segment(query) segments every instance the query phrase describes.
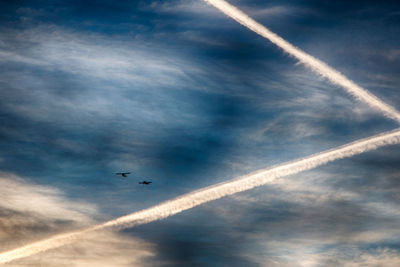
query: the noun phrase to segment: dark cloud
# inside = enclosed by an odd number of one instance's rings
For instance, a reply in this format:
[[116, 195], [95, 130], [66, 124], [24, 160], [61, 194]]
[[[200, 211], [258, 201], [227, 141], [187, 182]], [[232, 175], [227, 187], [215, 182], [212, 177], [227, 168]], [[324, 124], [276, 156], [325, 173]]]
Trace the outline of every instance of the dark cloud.
[[198, 266], [259, 266], [254, 262], [245, 256], [241, 251], [249, 244], [244, 240], [231, 234], [227, 228], [220, 225], [216, 217], [216, 224], [212, 226], [205, 221], [199, 224], [186, 223], [182, 221], [168, 222], [157, 222], [152, 226], [141, 226], [130, 231], [136, 235], [156, 243], [156, 256], [148, 259], [149, 265], [164, 266], [185, 266], [189, 265]]

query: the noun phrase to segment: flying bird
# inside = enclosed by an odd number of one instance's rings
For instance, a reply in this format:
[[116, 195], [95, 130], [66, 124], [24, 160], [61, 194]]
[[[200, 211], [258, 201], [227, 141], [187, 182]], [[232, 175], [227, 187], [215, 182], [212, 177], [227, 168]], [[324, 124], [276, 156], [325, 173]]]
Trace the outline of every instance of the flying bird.
[[130, 172], [120, 172], [118, 173], [114, 173], [117, 175], [121, 175], [123, 177], [127, 177], [128, 174], [130, 174]]
[[139, 184], [148, 185], [152, 183], [151, 181], [141, 181], [143, 182], [139, 182]]

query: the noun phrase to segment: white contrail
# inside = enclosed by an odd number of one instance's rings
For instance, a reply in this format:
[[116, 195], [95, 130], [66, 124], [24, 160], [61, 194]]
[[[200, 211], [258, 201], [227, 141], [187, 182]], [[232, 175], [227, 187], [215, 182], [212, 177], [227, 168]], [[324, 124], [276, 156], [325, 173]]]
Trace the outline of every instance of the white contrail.
[[126, 228], [162, 219], [192, 208], [207, 202], [240, 192], [248, 190], [268, 183], [277, 178], [295, 174], [304, 171], [312, 169], [316, 167], [338, 159], [349, 157], [387, 145], [400, 143], [400, 129], [375, 136], [363, 139], [323, 152], [300, 159], [265, 169], [225, 182], [201, 189], [141, 211], [136, 212], [84, 230], [70, 233], [63, 234], [0, 254], [0, 263], [4, 263], [52, 249], [71, 243], [82, 237], [86, 233], [106, 228], [115, 227]]
[[218, 9], [225, 14], [239, 23], [267, 39], [282, 49], [282, 50], [298, 59], [302, 63], [310, 68], [310, 69], [326, 78], [335, 84], [343, 87], [349, 93], [359, 100], [363, 101], [372, 107], [381, 111], [386, 116], [400, 123], [400, 113], [393, 107], [383, 102], [378, 98], [366, 90], [347, 78], [339, 72], [326, 64], [296, 47], [254, 20], [234, 6], [222, 0], [204, 0]]

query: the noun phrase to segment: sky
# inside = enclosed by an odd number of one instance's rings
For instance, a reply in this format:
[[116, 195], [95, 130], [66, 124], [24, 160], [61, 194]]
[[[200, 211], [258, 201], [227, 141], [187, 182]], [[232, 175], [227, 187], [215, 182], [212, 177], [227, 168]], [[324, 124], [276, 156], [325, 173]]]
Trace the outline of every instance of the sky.
[[[17, 1], [0, 2], [0, 252], [60, 233], [82, 228], [146, 208], [188, 192], [277, 164], [309, 155], [398, 127], [396, 123], [311, 71], [265, 39], [240, 25], [201, 0], [141, 1]], [[104, 231], [90, 235], [81, 242], [12, 262], [6, 266], [353, 266], [400, 266], [400, 161], [400, 146], [394, 145], [336, 162], [296, 175], [279, 179], [268, 185], [208, 203], [164, 220], [116, 232]], [[396, 1], [323, 1], [301, 0], [283, 1], [231, 0], [230, 2], [291, 43], [330, 65], [400, 111], [400, 3]], [[132, 172], [126, 179], [116, 176], [121, 171]], [[137, 183], [143, 180], [152, 180], [148, 187]]]

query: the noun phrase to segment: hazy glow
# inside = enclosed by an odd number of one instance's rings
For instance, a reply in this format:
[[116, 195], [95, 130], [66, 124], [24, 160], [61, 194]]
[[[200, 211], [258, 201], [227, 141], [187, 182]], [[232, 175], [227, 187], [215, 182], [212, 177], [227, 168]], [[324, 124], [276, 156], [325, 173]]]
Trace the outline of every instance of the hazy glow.
[[138, 212], [133, 213], [81, 231], [63, 234], [0, 254], [0, 263], [5, 263], [65, 245], [75, 241], [80, 238], [86, 233], [112, 227], [119, 227], [124, 228], [147, 223], [165, 218], [213, 200], [244, 191], [260, 186], [272, 181], [277, 178], [295, 174], [304, 171], [309, 170], [335, 160], [349, 157], [387, 145], [400, 143], [400, 129], [364, 139], [363, 139], [323, 152], [300, 159], [265, 169], [218, 184], [189, 193], [177, 198]]
[[267, 39], [279, 47], [284, 51], [297, 59], [302, 63], [307, 66], [313, 71], [323, 76], [333, 83], [342, 87], [357, 99], [366, 103], [373, 108], [381, 111], [387, 117], [395, 120], [400, 123], [400, 113], [394, 108], [383, 102], [365, 89], [356, 84], [337, 71], [321, 61], [299, 49], [251, 18], [240, 10], [228, 3], [222, 0], [204, 0], [218, 9], [222, 12], [236, 21], [246, 27]]

